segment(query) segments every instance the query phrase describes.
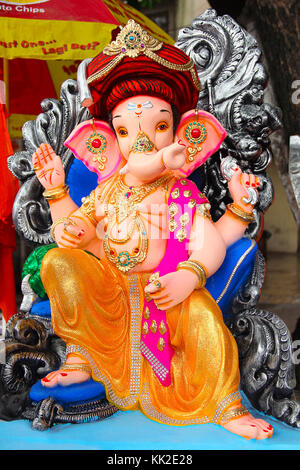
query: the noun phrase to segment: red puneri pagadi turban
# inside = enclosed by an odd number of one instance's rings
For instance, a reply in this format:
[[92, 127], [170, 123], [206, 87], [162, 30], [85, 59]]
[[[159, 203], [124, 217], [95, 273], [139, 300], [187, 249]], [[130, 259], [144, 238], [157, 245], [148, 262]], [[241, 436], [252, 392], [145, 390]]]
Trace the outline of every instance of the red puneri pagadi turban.
[[[89, 108], [90, 114], [99, 119], [107, 119], [109, 113], [120, 101], [133, 95], [142, 94], [159, 97], [176, 106], [181, 114], [196, 106], [201, 88], [196, 69], [192, 60], [182, 51], [174, 46], [163, 43], [152, 37], [146, 32], [132, 19], [127, 24], [110, 44], [89, 63], [87, 70], [87, 82], [93, 98], [93, 103]], [[135, 86], [126, 85], [126, 81], [135, 82]]]

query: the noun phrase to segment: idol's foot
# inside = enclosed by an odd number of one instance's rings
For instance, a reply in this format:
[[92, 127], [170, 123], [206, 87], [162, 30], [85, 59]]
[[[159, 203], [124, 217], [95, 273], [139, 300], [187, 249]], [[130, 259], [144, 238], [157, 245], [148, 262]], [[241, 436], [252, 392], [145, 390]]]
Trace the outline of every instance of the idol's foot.
[[89, 380], [92, 374], [91, 369], [88, 363], [77, 357], [76, 358], [72, 357], [63, 364], [59, 370], [52, 372], [42, 379], [41, 382], [43, 386], [51, 388], [57, 385], [61, 385], [65, 386], [77, 383], [85, 382], [85, 381]]
[[259, 440], [269, 438], [273, 435], [273, 427], [263, 420], [254, 418], [244, 407], [236, 407], [231, 409], [223, 415], [221, 420], [220, 425], [229, 431], [233, 433], [241, 436], [247, 439], [257, 439]]

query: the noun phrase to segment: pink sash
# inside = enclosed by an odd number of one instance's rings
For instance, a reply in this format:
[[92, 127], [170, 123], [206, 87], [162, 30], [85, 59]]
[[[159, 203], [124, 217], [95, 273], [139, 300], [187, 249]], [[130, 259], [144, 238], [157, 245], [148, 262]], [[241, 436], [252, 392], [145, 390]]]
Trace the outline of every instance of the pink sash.
[[[154, 273], [158, 273], [162, 276], [168, 273], [176, 271], [178, 263], [188, 259], [188, 246], [196, 205], [208, 203], [207, 197], [201, 194], [196, 186], [191, 180], [181, 179], [176, 182], [171, 191], [168, 202], [169, 218], [169, 237], [165, 256], [157, 267]], [[174, 351], [170, 343], [170, 338], [169, 329], [166, 320], [166, 311], [158, 310], [153, 300], [147, 301], [145, 298], [141, 332], [141, 351], [143, 355], [149, 362], [155, 374], [163, 386], [169, 386], [171, 382], [170, 369], [171, 361]]]

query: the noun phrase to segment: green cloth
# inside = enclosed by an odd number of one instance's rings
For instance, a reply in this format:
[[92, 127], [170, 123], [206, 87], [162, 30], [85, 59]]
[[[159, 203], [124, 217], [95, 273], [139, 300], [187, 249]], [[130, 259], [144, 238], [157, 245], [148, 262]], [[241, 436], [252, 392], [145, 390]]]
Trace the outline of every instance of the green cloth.
[[57, 247], [57, 243], [53, 243], [48, 245], [42, 246], [37, 248], [29, 255], [24, 264], [22, 272], [22, 278], [23, 278], [30, 273], [29, 283], [33, 291], [42, 299], [48, 298], [41, 280], [40, 275], [40, 270], [42, 261], [45, 254], [51, 249]]

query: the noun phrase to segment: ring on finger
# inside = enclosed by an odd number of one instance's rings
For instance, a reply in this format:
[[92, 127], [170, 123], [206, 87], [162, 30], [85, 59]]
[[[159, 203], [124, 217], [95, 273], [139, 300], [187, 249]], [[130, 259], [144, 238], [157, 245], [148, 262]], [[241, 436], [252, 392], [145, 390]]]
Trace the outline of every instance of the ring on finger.
[[64, 229], [70, 225], [74, 225], [74, 222], [70, 219], [65, 221], [64, 222]]
[[70, 232], [65, 229], [63, 229], [63, 232], [67, 235], [68, 235], [72, 238], [76, 239], [77, 240], [81, 239], [80, 238], [79, 236], [74, 234]]
[[154, 284], [156, 288], [160, 290], [162, 287], [161, 282], [157, 280]]

